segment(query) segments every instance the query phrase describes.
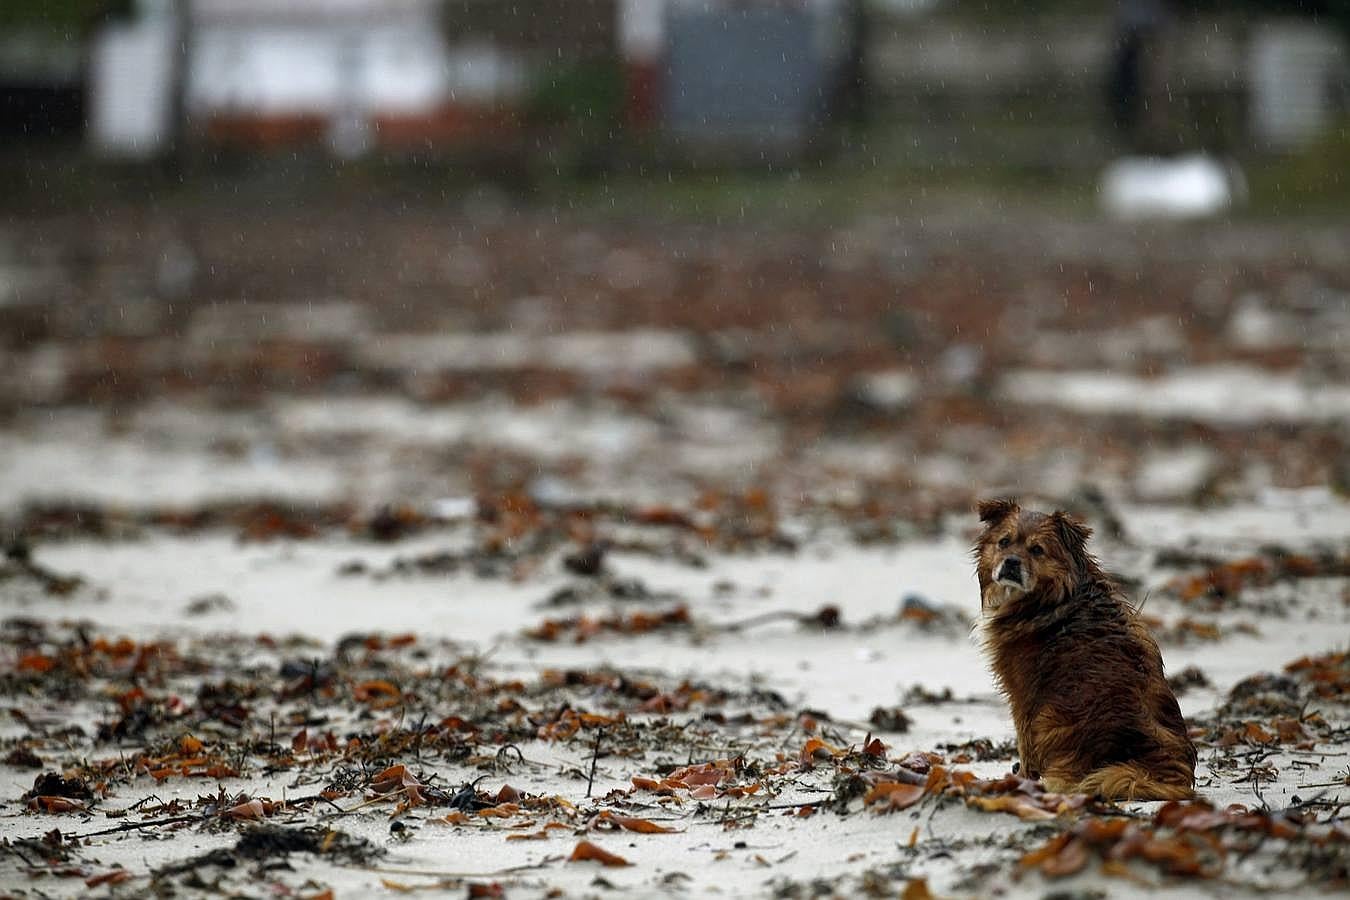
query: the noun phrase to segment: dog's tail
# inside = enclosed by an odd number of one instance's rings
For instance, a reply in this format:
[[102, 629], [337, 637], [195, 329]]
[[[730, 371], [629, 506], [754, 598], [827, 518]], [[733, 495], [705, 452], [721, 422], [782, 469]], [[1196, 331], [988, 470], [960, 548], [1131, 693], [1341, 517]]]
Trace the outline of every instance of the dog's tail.
[[1104, 767], [1089, 774], [1081, 780], [1073, 790], [1076, 792], [1099, 796], [1109, 800], [1182, 800], [1195, 798], [1193, 782], [1188, 773], [1168, 772], [1163, 776], [1176, 775], [1175, 779], [1170, 778], [1164, 779], [1135, 763], [1125, 762]]

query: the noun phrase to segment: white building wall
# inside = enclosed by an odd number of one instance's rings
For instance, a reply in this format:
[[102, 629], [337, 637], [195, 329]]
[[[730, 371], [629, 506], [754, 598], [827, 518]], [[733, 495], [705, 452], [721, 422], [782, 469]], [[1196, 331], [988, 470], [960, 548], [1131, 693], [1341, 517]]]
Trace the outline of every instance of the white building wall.
[[1324, 132], [1334, 115], [1332, 100], [1338, 86], [1343, 87], [1347, 81], [1347, 50], [1341, 37], [1329, 28], [1305, 21], [1267, 22], [1253, 31], [1250, 49], [1251, 108], [1253, 135], [1264, 145], [1280, 149], [1296, 148]]
[[490, 45], [474, 43], [449, 48], [438, 28], [400, 22], [372, 23], [358, 29], [341, 23], [231, 25], [203, 25], [196, 31], [188, 95], [189, 113], [206, 117], [218, 113], [256, 113], [264, 116], [310, 114], [331, 115], [356, 109], [370, 115], [411, 115], [432, 113], [445, 103], [488, 103], [518, 96], [527, 84], [522, 62]]
[[90, 99], [88, 139], [95, 152], [108, 157], [135, 159], [151, 158], [165, 149], [172, 135], [174, 116], [172, 87], [178, 55], [176, 28], [173, 18], [161, 18], [111, 26], [103, 30], [92, 43], [90, 61]]
[[342, 82], [339, 73], [340, 32], [332, 27], [307, 27], [278, 25], [246, 26], [202, 26], [194, 31], [187, 94], [188, 111], [191, 116], [208, 117], [214, 113], [254, 113], [264, 116], [316, 113], [330, 115], [340, 107]]

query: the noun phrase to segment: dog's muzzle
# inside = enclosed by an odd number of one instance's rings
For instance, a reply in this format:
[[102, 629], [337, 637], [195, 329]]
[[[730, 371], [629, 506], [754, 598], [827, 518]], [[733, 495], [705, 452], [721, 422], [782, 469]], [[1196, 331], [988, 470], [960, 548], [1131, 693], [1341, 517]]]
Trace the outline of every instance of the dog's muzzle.
[[994, 576], [997, 583], [1023, 589], [1025, 588], [1025, 571], [1019, 557], [1011, 556], [1003, 560]]

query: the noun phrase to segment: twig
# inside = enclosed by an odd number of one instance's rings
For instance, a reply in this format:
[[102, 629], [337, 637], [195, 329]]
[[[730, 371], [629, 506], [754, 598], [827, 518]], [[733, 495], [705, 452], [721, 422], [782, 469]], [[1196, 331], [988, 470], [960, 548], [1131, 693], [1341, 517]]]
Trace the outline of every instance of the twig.
[[151, 793], [127, 807], [127, 811], [137, 810], [142, 806], [152, 801], [156, 801], [164, 806], [164, 801], [157, 794]]
[[426, 712], [423, 712], [418, 722], [415, 742], [413, 750], [414, 754], [414, 758], [420, 765], [420, 752], [424, 734], [424, 728], [427, 716]]
[[932, 823], [936, 813], [941, 805], [942, 794], [937, 794], [937, 801], [932, 804], [924, 826], [930, 840], [937, 840], [938, 836], [933, 832]]
[[1251, 778], [1254, 795], [1261, 805], [1262, 812], [1269, 812], [1269, 807], [1260, 790], [1260, 778], [1254, 766], [1251, 771]]
[[294, 807], [300, 804], [312, 803], [318, 801], [327, 803], [340, 811], [344, 811], [342, 807], [333, 800], [320, 794], [313, 794], [294, 798], [285, 802], [285, 806], [290, 807]]
[[338, 867], [375, 873], [448, 879], [467, 878], [489, 878], [542, 868], [562, 858], [561, 856], [549, 856], [536, 863], [528, 863], [488, 872], [444, 872], [427, 870], [405, 869], [359, 865], [344, 865], [337, 863]]
[[832, 802], [833, 796], [829, 798], [794, 803], [774, 804], [769, 804], [753, 807], [753, 811], [764, 811], [790, 809], [796, 809], [804, 807], [817, 807]]
[[343, 808], [335, 803], [334, 805], [340, 811], [327, 814], [325, 820], [353, 813], [369, 807], [374, 806], [406, 792], [406, 788], [401, 788], [386, 794], [378, 795], [368, 800], [366, 800], [350, 808]]
[[592, 791], [598, 763], [598, 756], [601, 740], [604, 734], [604, 728], [602, 725], [596, 732], [586, 794], [587, 799], [592, 796]]
[[161, 819], [149, 820], [137, 823], [125, 823], [111, 828], [84, 834], [70, 835], [71, 839], [83, 839], [162, 825], [178, 824], [184, 822], [205, 821], [207, 817], [199, 814], [173, 816]]
[[500, 747], [496, 753], [497, 763], [509, 773], [509, 763], [505, 760], [510, 751], [514, 751], [517, 758], [520, 763], [525, 764], [526, 760], [523, 753], [517, 745], [513, 743], [508, 743]]
[[728, 816], [724, 814], [722, 818], [715, 820], [708, 820], [691, 823], [691, 828], [702, 826], [717, 826], [725, 829], [728, 825], [732, 825], [746, 820], [753, 819], [759, 814], [759, 808], [754, 809], [734, 816]]
[[1286, 807], [1282, 812], [1286, 812], [1296, 811], [1309, 806], [1321, 804], [1323, 799], [1327, 795], [1327, 791], [1324, 790], [1319, 792], [1311, 798], [1301, 800]]
[[718, 630], [730, 632], [739, 631], [747, 628], [782, 620], [790, 620], [800, 623], [811, 619], [811, 616], [788, 610], [778, 610], [764, 613], [745, 619], [722, 624], [717, 626]]

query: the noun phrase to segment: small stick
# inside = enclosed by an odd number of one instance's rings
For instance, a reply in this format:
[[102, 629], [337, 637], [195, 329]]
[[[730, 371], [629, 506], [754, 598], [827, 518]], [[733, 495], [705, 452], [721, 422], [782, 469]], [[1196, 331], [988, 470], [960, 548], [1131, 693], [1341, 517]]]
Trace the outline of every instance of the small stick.
[[809, 620], [811, 616], [785, 610], [777, 610], [764, 613], [745, 619], [722, 624], [718, 626], [718, 630], [730, 632], [738, 631], [755, 626], [781, 620], [790, 620], [800, 622]]
[[136, 823], [123, 823], [116, 827], [84, 834], [68, 836], [75, 839], [83, 839], [98, 836], [135, 830], [162, 825], [178, 824], [183, 822], [204, 821], [207, 817], [197, 814], [175, 816]]
[[744, 808], [748, 811], [756, 812], [770, 810], [796, 809], [803, 807], [817, 807], [832, 802], [833, 796], [829, 798], [792, 803], [774, 804], [766, 804], [758, 806]]
[[327, 803], [340, 811], [344, 811], [341, 806], [331, 799], [324, 797], [320, 794], [312, 794], [294, 798], [285, 802], [285, 805], [293, 808], [303, 804], [318, 802], [323, 802]]
[[587, 799], [591, 797], [598, 761], [598, 754], [602, 737], [604, 733], [604, 727], [597, 728], [590, 769], [586, 794]]
[[137, 801], [127, 808], [127, 811], [137, 810], [140, 807], [152, 801], [157, 801], [162, 805], [164, 805], [164, 801], [156, 794], [152, 793]]
[[1322, 790], [1312, 797], [1290, 805], [1284, 811], [1286, 812], [1298, 810], [1308, 806], [1321, 804], [1323, 798], [1327, 795], [1328, 791]]
[[360, 803], [350, 808], [342, 808], [337, 803], [332, 804], [340, 811], [327, 814], [325, 818], [334, 818], [352, 813], [373, 806], [377, 805], [385, 801], [406, 793], [407, 788], [401, 788], [385, 794], [381, 794]]
[[1262, 812], [1269, 812], [1269, 807], [1260, 790], [1260, 778], [1254, 766], [1250, 775], [1253, 791], [1257, 799], [1260, 803]]
[[488, 872], [443, 872], [427, 870], [405, 869], [360, 865], [337, 865], [342, 868], [375, 873], [438, 878], [447, 879], [480, 878], [494, 877], [543, 868], [552, 862], [562, 859], [561, 856], [544, 857], [539, 863], [528, 863]]
[[30, 859], [21, 852], [17, 846], [10, 845], [7, 849], [21, 859], [25, 865], [33, 869], [41, 868], [37, 864], [33, 863]]

